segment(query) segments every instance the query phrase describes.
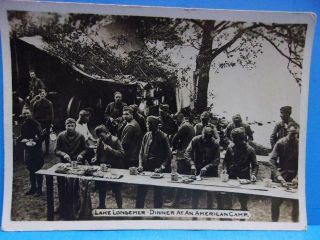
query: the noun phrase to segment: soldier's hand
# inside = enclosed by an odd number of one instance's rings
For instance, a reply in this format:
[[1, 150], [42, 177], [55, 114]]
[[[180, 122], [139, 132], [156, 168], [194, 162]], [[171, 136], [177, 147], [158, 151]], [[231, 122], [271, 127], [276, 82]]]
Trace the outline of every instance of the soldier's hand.
[[66, 153], [63, 157], [66, 161], [71, 162], [71, 159], [69, 155], [67, 154]]
[[77, 161], [80, 162], [82, 161], [84, 157], [80, 154], [77, 156]]
[[251, 180], [252, 182], [256, 182], [257, 179], [255, 175], [251, 175]]
[[104, 150], [109, 151], [113, 150], [112, 149], [109, 145], [105, 144], [104, 145]]
[[200, 171], [200, 176], [204, 176], [207, 172], [207, 168], [205, 167], [203, 167]]
[[156, 173], [161, 173], [162, 169], [161, 168], [157, 168], [153, 171]]
[[142, 166], [138, 166], [138, 170], [137, 168], [138, 172], [143, 172], [143, 167]]
[[196, 168], [193, 164], [191, 167], [191, 175], [196, 175], [197, 171], [196, 173]]
[[294, 186], [298, 186], [298, 179], [296, 178], [295, 177], [292, 181], [292, 185]]
[[94, 156], [91, 160], [91, 163], [94, 164], [97, 160]]

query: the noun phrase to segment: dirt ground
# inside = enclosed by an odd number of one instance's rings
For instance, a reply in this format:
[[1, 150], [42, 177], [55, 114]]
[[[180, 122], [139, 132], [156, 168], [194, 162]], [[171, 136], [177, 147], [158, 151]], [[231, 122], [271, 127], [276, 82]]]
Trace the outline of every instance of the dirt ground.
[[[46, 220], [46, 203], [45, 180], [43, 186], [44, 193], [42, 197], [26, 196], [25, 193], [30, 189], [29, 177], [28, 172], [22, 160], [18, 158], [14, 160], [13, 171], [13, 188], [11, 217], [13, 221], [33, 221]], [[271, 221], [271, 199], [267, 197], [257, 196], [251, 196], [248, 204], [248, 208], [252, 216], [250, 220], [255, 221]], [[135, 202], [136, 189], [134, 185], [122, 184], [123, 208], [134, 208]], [[291, 201], [284, 201], [281, 207], [280, 220], [282, 222], [291, 222]], [[45, 163], [44, 168], [48, 168], [58, 162], [58, 159], [52, 153], [52, 148], [51, 153], [45, 157]], [[117, 208], [114, 197], [111, 191], [108, 192], [106, 204], [108, 208]], [[153, 208], [153, 196], [151, 188], [147, 195], [145, 207], [148, 208]], [[269, 169], [265, 166], [260, 166], [259, 175], [258, 177], [262, 178], [269, 175]], [[93, 209], [98, 207], [98, 193], [96, 191], [91, 193]], [[186, 209], [191, 208], [191, 201], [187, 199], [181, 200], [180, 208]], [[201, 195], [199, 208], [206, 208], [206, 195], [203, 191]], [[54, 184], [55, 210], [58, 206], [58, 198], [56, 181]], [[240, 205], [235, 194], [233, 194], [234, 209], [240, 209]], [[172, 190], [167, 189], [163, 192], [167, 193], [165, 197], [165, 201], [170, 201], [170, 195], [172, 195]], [[59, 216], [55, 215], [55, 220], [59, 220]], [[103, 220], [100, 218], [96, 218], [93, 220]], [[216, 202], [214, 202], [214, 207], [216, 207]]]

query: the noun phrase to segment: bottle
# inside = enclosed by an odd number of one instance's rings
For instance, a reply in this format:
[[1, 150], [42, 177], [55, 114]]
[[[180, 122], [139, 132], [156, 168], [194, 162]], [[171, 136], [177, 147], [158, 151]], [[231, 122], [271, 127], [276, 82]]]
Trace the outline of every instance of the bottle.
[[177, 165], [177, 162], [174, 158], [171, 163], [171, 181], [178, 181]]

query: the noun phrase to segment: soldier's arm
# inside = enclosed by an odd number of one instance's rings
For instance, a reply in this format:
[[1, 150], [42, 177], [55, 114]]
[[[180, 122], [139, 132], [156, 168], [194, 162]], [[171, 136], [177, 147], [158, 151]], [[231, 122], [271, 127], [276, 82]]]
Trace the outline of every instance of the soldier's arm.
[[250, 125], [246, 125], [246, 133], [248, 137], [249, 140], [253, 141], [254, 140], [253, 135], [253, 133], [251, 129]]
[[59, 135], [57, 139], [56, 146], [54, 152], [56, 156], [61, 157], [63, 157], [67, 154], [63, 151], [62, 150], [62, 137]]
[[136, 144], [131, 142], [134, 140], [134, 128], [132, 126], [128, 126], [125, 132], [123, 132], [123, 136], [121, 141], [122, 145], [123, 148], [125, 152], [128, 150], [131, 144]]
[[193, 150], [194, 140], [192, 139], [187, 148], [185, 151], [185, 155], [186, 161], [191, 165], [189, 166], [195, 165], [194, 161], [193, 160]]
[[216, 127], [214, 125], [214, 130], [213, 128], [214, 133], [214, 137], [217, 142], [220, 143], [220, 137]]
[[169, 165], [170, 165], [172, 157], [172, 154], [170, 148], [168, 137], [166, 136], [164, 139], [164, 144], [163, 142], [164, 146], [165, 158], [163, 164], [162, 162], [163, 167], [165, 167]]
[[231, 138], [230, 133], [231, 135], [231, 127], [229, 124], [226, 128], [225, 133], [225, 139], [229, 140], [227, 141], [232, 141]]
[[183, 125], [174, 136], [172, 139], [172, 145], [175, 150], [177, 147], [177, 145], [180, 139], [183, 139], [181, 138], [185, 135], [186, 129], [185, 125], [184, 127]]
[[142, 141], [139, 154], [139, 166], [142, 166], [144, 157], [143, 154], [144, 156], [144, 150], [146, 139], [147, 134], [145, 134]]
[[251, 174], [255, 176], [256, 177], [257, 177], [259, 166], [257, 160], [255, 150], [254, 152], [253, 148], [250, 154], [250, 159], [251, 167], [252, 171], [251, 169]]
[[116, 144], [114, 148], [113, 149], [110, 145], [109, 148], [108, 148], [104, 150], [108, 153], [106, 154], [111, 154], [116, 157], [116, 158], [121, 159], [124, 157], [124, 151], [122, 146], [119, 140], [117, 138], [116, 143]]
[[276, 143], [278, 139], [277, 140], [277, 135], [279, 127], [279, 126], [277, 123], [274, 128], [270, 137], [270, 142], [272, 149]]
[[270, 160], [271, 166], [270, 166], [272, 174], [276, 177], [280, 176], [281, 175], [279, 171], [278, 170], [277, 165], [277, 161], [279, 156], [279, 152], [280, 144], [278, 141], [275, 145], [271, 154], [271, 156]]

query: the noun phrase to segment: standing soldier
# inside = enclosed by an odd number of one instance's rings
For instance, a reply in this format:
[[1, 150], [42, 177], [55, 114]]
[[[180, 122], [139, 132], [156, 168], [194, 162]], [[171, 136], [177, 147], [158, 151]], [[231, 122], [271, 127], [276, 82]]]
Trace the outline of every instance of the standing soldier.
[[44, 131], [45, 149], [45, 153], [48, 154], [49, 152], [49, 145], [50, 141], [49, 139], [50, 133], [50, 129], [52, 125], [54, 117], [53, 106], [51, 101], [46, 98], [47, 94], [46, 90], [44, 89], [40, 89], [39, 92], [39, 99], [35, 100], [32, 105], [33, 112], [34, 114], [34, 118], [40, 123], [42, 128]]
[[29, 95], [31, 99], [36, 95], [38, 94], [40, 89], [45, 89], [45, 85], [42, 80], [37, 77], [34, 70], [30, 68], [29, 73], [30, 78], [29, 83]]
[[[258, 166], [254, 149], [246, 142], [246, 134], [244, 128], [240, 127], [241, 128], [236, 128], [231, 131], [231, 136], [233, 143], [228, 146], [225, 157], [224, 162], [224, 169], [226, 169], [230, 179], [237, 179], [237, 178], [250, 180], [252, 181], [256, 181], [256, 177], [258, 172]], [[241, 210], [247, 211], [248, 195], [238, 194], [238, 198], [241, 206]], [[232, 208], [232, 199], [230, 195], [230, 197], [227, 206], [228, 209]]]
[[225, 132], [225, 137], [229, 142], [232, 141], [231, 133], [233, 129], [238, 128], [243, 128], [245, 135], [245, 141], [253, 141], [253, 133], [249, 125], [243, 122], [241, 117], [240, 114], [237, 114], [232, 117], [232, 122], [228, 124], [228, 125]]
[[[66, 130], [62, 132], [58, 135], [56, 144], [55, 153], [60, 158], [62, 163], [69, 163], [73, 161], [77, 161], [79, 163], [83, 163], [87, 152], [85, 139], [83, 135], [79, 133], [75, 130], [76, 126], [76, 121], [72, 118], [68, 118], [65, 122], [65, 126]], [[78, 216], [80, 207], [79, 206], [80, 202], [79, 189], [79, 182], [75, 179], [66, 179], [63, 177], [57, 177], [58, 182], [59, 204], [59, 209], [61, 217], [66, 220], [75, 220]]]
[[299, 124], [294, 121], [290, 116], [291, 116], [292, 108], [291, 106], [284, 106], [280, 108], [280, 113], [281, 121], [276, 124], [272, 133], [270, 137], [270, 142], [272, 149], [278, 140], [284, 137], [288, 134], [288, 124], [290, 123], [294, 124], [297, 127], [299, 127]]
[[121, 141], [121, 143], [125, 153], [124, 162], [124, 166], [126, 170], [130, 167], [137, 166], [138, 164], [139, 152], [142, 139], [142, 133], [140, 127], [138, 123], [134, 118], [133, 120], [133, 109], [130, 107], [125, 107], [123, 111], [123, 118], [126, 122], [126, 124], [122, 132]]
[[[191, 174], [196, 175], [205, 176], [218, 177], [218, 166], [220, 162], [220, 149], [219, 144], [215, 141], [214, 136], [214, 127], [212, 124], [208, 124], [203, 128], [202, 135], [196, 136], [192, 139], [187, 148], [185, 152], [185, 157], [191, 167]], [[192, 208], [194, 209], [198, 208], [199, 198], [199, 190], [192, 190]], [[208, 209], [212, 208], [212, 194], [209, 192], [207, 192], [207, 207]], [[218, 208], [220, 209], [222, 205], [220, 194], [217, 195]]]
[[35, 172], [41, 169], [44, 163], [43, 155], [41, 147], [41, 144], [43, 140], [43, 135], [41, 127], [39, 123], [35, 120], [32, 117], [31, 111], [27, 108], [24, 108], [22, 112], [22, 116], [24, 120], [21, 127], [21, 136], [17, 139], [25, 145], [25, 162], [29, 171], [29, 175], [30, 179], [31, 187], [27, 193], [26, 191], [26, 195], [31, 195], [35, 194], [35, 196], [42, 196], [42, 187], [43, 179], [42, 175], [35, 174]]
[[[203, 127], [209, 124], [210, 117], [210, 113], [206, 111], [202, 113], [200, 117], [201, 121], [201, 122], [196, 124], [194, 127], [195, 131], [195, 135], [197, 136], [202, 135]], [[216, 128], [216, 126], [212, 125], [213, 129], [213, 132], [214, 140], [215, 138], [218, 143], [220, 140], [220, 138], [218, 132]]]
[[[176, 157], [175, 161], [177, 162], [177, 170], [179, 174], [189, 174], [190, 172], [188, 164], [185, 157], [185, 152], [189, 144], [195, 135], [195, 132], [193, 127], [189, 121], [189, 118], [184, 115], [184, 113], [180, 112], [177, 115], [177, 121], [180, 126], [179, 127], [178, 131], [174, 136], [172, 140], [173, 151], [174, 150], [176, 150]], [[166, 205], [172, 207], [177, 207], [179, 203], [179, 200], [183, 192], [180, 188], [174, 192], [174, 200], [170, 203]]]
[[[150, 115], [147, 119], [147, 126], [148, 132], [144, 135], [139, 155], [139, 164], [138, 171], [143, 171], [144, 170], [159, 173], [165, 170], [166, 167], [171, 165], [170, 164], [172, 156], [167, 136], [163, 132], [159, 130], [159, 118]], [[147, 185], [138, 185], [137, 191], [136, 208], [144, 208], [145, 199], [148, 189]], [[162, 187], [154, 187], [154, 208], [162, 208], [163, 204], [162, 193]]]
[[173, 118], [170, 114], [169, 105], [165, 104], [163, 104], [159, 106], [159, 111], [160, 127], [161, 131], [162, 131], [169, 136], [169, 137], [174, 135], [177, 132], [178, 128], [178, 127]]
[[[281, 182], [284, 187], [287, 187], [287, 183], [291, 182], [296, 188], [298, 184], [298, 158], [299, 152], [298, 129], [296, 123], [290, 122], [287, 127], [288, 135], [278, 140], [274, 147], [272, 154], [270, 159], [272, 172], [276, 182]], [[279, 219], [280, 209], [283, 199], [279, 198], [272, 198], [272, 206], [271, 210], [272, 214], [272, 221], [276, 223]], [[299, 209], [298, 200], [292, 200], [292, 221], [296, 222], [298, 221]]]
[[89, 142], [96, 142], [96, 140], [92, 135], [88, 127], [89, 118], [90, 114], [87, 110], [82, 110], [79, 112], [79, 116], [76, 122], [76, 131], [80, 133], [84, 136], [85, 139], [89, 146]]
[[[123, 163], [124, 151], [118, 138], [114, 136], [112, 136], [108, 129], [104, 125], [100, 125], [95, 128], [95, 132], [99, 139], [97, 148], [96, 157], [93, 161], [94, 164], [107, 164], [114, 168], [123, 168]], [[105, 203], [106, 199], [107, 187], [109, 183], [105, 182], [98, 182], [99, 196], [99, 209], [105, 209], [106, 205]], [[115, 195], [116, 201], [118, 208], [122, 208], [122, 204], [121, 185], [120, 183], [110, 183], [111, 189]]]
[[147, 132], [146, 123], [145, 117], [139, 112], [139, 110], [138, 105], [134, 104], [129, 106], [133, 109], [133, 118], [137, 121], [139, 125], [143, 135]]
[[106, 108], [104, 116], [105, 116], [106, 124], [107, 128], [110, 130], [113, 135], [116, 135], [117, 131], [117, 125], [118, 123], [122, 117], [123, 113], [123, 108], [128, 105], [122, 101], [122, 93], [118, 92], [115, 92], [114, 95], [114, 102], [109, 103]]

